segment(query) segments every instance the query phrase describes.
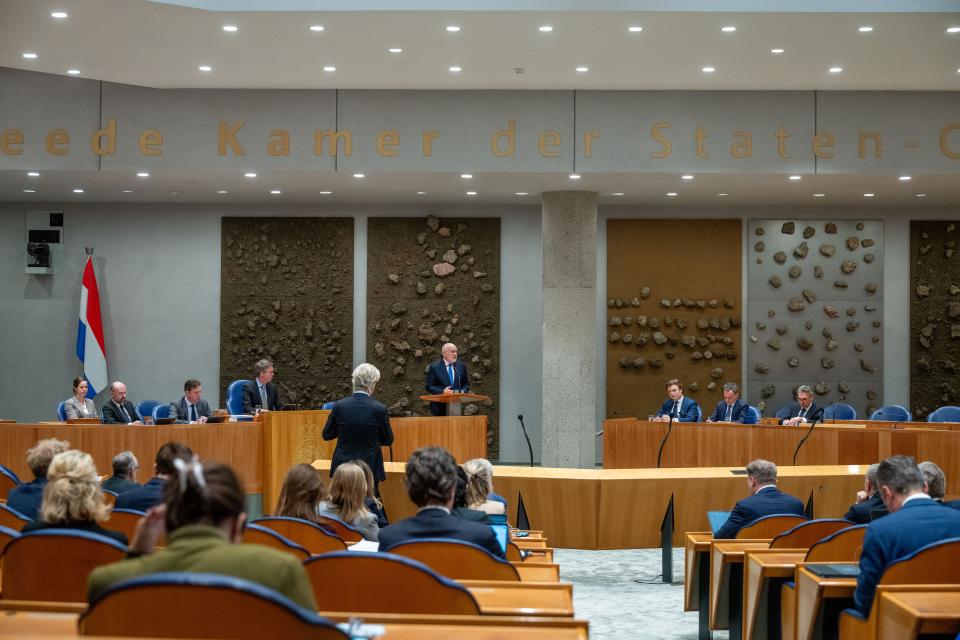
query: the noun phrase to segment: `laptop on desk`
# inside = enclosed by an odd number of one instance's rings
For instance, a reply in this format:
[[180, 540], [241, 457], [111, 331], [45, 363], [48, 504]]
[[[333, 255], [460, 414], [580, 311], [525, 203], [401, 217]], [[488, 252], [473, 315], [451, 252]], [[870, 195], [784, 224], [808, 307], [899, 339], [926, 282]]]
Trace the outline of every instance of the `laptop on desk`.
[[707, 511], [707, 516], [711, 530], [714, 536], [722, 527], [728, 519], [731, 512], [729, 511]]

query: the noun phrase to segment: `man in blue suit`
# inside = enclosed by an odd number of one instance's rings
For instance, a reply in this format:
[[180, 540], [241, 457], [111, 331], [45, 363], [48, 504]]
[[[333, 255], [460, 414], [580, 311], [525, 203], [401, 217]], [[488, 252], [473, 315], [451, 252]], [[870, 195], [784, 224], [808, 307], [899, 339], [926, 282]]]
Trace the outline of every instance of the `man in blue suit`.
[[[452, 343], [445, 343], [441, 350], [442, 358], [429, 366], [427, 371], [425, 387], [428, 392], [435, 395], [459, 392], [468, 393], [470, 386], [470, 380], [466, 365], [458, 360], [458, 350], [456, 345]], [[445, 416], [447, 404], [430, 402], [430, 413], [435, 416]]]
[[379, 547], [381, 551], [389, 551], [391, 547], [405, 541], [427, 538], [445, 538], [473, 543], [483, 548], [498, 558], [504, 558], [504, 551], [500, 548], [492, 529], [487, 525], [451, 515], [457, 483], [457, 465], [452, 455], [445, 449], [438, 447], [427, 447], [416, 450], [407, 461], [404, 481], [410, 498], [418, 508], [416, 515], [381, 529], [379, 535]]
[[131, 509], [144, 512], [152, 507], [162, 503], [168, 481], [176, 472], [174, 460], [178, 458], [189, 462], [193, 457], [193, 451], [186, 445], [179, 442], [168, 442], [161, 446], [156, 455], [154, 471], [155, 475], [145, 484], [118, 495], [115, 504], [115, 508]]
[[723, 539], [734, 538], [739, 530], [764, 516], [786, 514], [804, 516], [804, 505], [799, 499], [781, 492], [777, 487], [777, 468], [775, 464], [766, 460], [759, 459], [753, 461], [746, 466], [748, 486], [752, 495], [737, 502], [728, 519], [716, 533], [713, 539]]
[[677, 379], [670, 379], [665, 386], [669, 397], [653, 421], [668, 422], [673, 415], [674, 421], [685, 422], [697, 422], [701, 419], [702, 413], [700, 408], [696, 401], [683, 396], [683, 384]]
[[929, 544], [951, 538], [960, 537], [960, 511], [945, 507], [932, 499], [924, 492], [925, 480], [923, 474], [912, 457], [897, 455], [882, 461], [877, 470], [879, 490], [890, 515], [872, 522], [867, 529], [859, 564], [860, 568], [854, 599], [856, 608], [864, 615], [869, 615], [878, 582], [887, 566]]
[[737, 383], [729, 382], [723, 385], [723, 395], [724, 399], [717, 405], [713, 413], [707, 420], [707, 422], [730, 422], [743, 423], [748, 416], [749, 406], [739, 398], [739, 388]]
[[879, 467], [879, 462], [870, 465], [866, 471], [863, 490], [857, 492], [856, 501], [848, 510], [843, 518], [855, 524], [868, 524], [880, 514], [886, 514], [887, 512], [877, 485], [877, 471]]

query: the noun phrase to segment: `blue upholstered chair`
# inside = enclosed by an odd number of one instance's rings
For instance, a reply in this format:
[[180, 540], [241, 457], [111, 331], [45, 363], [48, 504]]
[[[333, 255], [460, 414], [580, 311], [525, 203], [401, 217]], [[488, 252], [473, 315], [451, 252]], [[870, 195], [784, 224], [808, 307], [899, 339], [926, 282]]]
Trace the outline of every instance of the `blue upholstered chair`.
[[912, 420], [912, 415], [907, 409], [899, 405], [886, 405], [873, 412], [869, 419], [873, 421], [907, 422]]
[[856, 411], [854, 407], [848, 404], [837, 402], [829, 405], [824, 411], [824, 419], [845, 420], [852, 420], [856, 419]]
[[5, 503], [0, 503], [0, 526], [5, 526], [15, 530], [20, 531], [24, 525], [32, 521], [29, 517], [10, 507]]
[[[311, 640], [348, 640], [348, 636], [330, 621], [299, 605], [280, 593], [252, 581], [219, 574], [192, 572], [159, 572], [119, 582], [96, 597], [79, 621], [80, 635], [96, 635], [181, 638], [192, 637], [254, 639], [269, 637]], [[210, 615], [214, 611], [229, 612], [229, 615]]]
[[774, 413], [773, 417], [780, 420], [785, 419], [791, 417], [790, 413], [791, 403], [788, 403], [777, 408]]
[[169, 404], [165, 403], [160, 403], [154, 407], [152, 411], [152, 416], [155, 423], [158, 419], [169, 418], [170, 416], [170, 409]]
[[20, 479], [14, 471], [4, 465], [0, 464], [0, 498], [6, 499], [9, 492], [10, 491], [21, 483]]
[[324, 410], [332, 410], [333, 406], [334, 406], [334, 402], [330, 401], [331, 402], [326, 402], [322, 404], [321, 409]]
[[232, 415], [240, 415], [244, 413], [242, 407], [243, 391], [243, 387], [246, 380], [236, 380], [227, 387], [227, 397], [226, 401], [228, 412]]
[[939, 408], [927, 416], [927, 422], [960, 422], [960, 407], [954, 406], [945, 406]]
[[0, 526], [0, 555], [1, 557], [7, 545], [21, 535], [18, 531], [6, 526]]
[[743, 424], [759, 424], [761, 415], [760, 412], [756, 407], [752, 406], [748, 406], [746, 413], [744, 416]]
[[136, 405], [136, 411], [141, 417], [141, 418], [153, 415], [153, 409], [161, 403], [160, 401], [152, 400], [143, 400]]
[[57, 407], [57, 413], [60, 421], [65, 422], [67, 419], [65, 408], [65, 402], [61, 401]]

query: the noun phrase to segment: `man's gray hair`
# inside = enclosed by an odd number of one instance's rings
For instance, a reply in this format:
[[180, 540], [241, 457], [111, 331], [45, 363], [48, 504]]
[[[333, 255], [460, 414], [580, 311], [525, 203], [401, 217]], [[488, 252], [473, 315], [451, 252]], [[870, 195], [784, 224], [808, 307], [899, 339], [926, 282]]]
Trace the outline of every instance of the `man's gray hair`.
[[736, 383], [732, 382], [728, 382], [723, 385], [723, 392], [730, 391], [735, 393], [739, 393], [739, 387]]
[[255, 365], [255, 369], [258, 375], [265, 372], [269, 368], [275, 366], [271, 360], [265, 358], [258, 361]]
[[811, 396], [813, 396], [815, 392], [811, 386], [807, 385], [802, 385], [797, 388], [797, 394], [802, 393], [806, 393]]
[[749, 463], [746, 467], [747, 474], [755, 479], [760, 485], [772, 484], [776, 484], [777, 480], [777, 467], [773, 462], [761, 459], [757, 459]]
[[868, 483], [870, 483], [875, 489], [879, 489], [879, 485], [877, 483], [877, 474], [880, 464], [878, 463], [874, 463], [869, 465], [865, 474], [865, 477]]
[[938, 465], [931, 461], [922, 461], [918, 466], [925, 479], [928, 488], [927, 492], [930, 497], [936, 499], [943, 499], [946, 492], [946, 480], [944, 472]]
[[901, 495], [923, 490], [925, 479], [914, 458], [909, 456], [895, 455], [882, 461], [879, 466], [877, 474], [878, 487], [886, 486], [892, 491]]
[[372, 394], [376, 384], [380, 378], [380, 372], [374, 365], [367, 363], [362, 363], [356, 367], [352, 374], [352, 383], [353, 391], [363, 391]]
[[129, 474], [130, 470], [139, 466], [138, 461], [132, 451], [126, 450], [115, 455], [112, 460], [113, 475], [121, 477], [125, 477]]

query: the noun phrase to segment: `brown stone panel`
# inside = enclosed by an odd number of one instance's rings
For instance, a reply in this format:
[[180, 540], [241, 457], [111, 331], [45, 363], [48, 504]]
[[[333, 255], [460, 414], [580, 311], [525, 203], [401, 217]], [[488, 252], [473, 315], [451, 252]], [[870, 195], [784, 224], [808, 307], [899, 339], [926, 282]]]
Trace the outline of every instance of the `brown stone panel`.
[[222, 219], [220, 382], [225, 406], [226, 388], [233, 380], [253, 378], [253, 363], [264, 357], [272, 359], [277, 370], [276, 380], [287, 386], [293, 394], [280, 390], [281, 401], [301, 403], [304, 408], [315, 408], [349, 394], [352, 357], [353, 259], [353, 219], [347, 218], [227, 218]]
[[960, 249], [960, 225], [954, 221], [912, 221], [910, 238], [911, 274], [910, 304], [911, 384], [911, 409], [915, 419], [923, 420], [932, 411], [944, 405], [960, 405], [960, 295], [960, 258], [957, 254]]
[[429, 408], [418, 399], [425, 393], [425, 374], [429, 363], [439, 358], [442, 345], [447, 341], [457, 343], [460, 360], [466, 363], [471, 377], [471, 391], [492, 397], [491, 405], [464, 405], [464, 412], [478, 412], [488, 416], [490, 429], [487, 435], [489, 457], [496, 460], [499, 456], [498, 421], [500, 310], [500, 220], [496, 218], [440, 219], [431, 216], [427, 218], [370, 218], [368, 229], [367, 359], [380, 369], [382, 377], [376, 393], [390, 408], [392, 415], [429, 415]]
[[[721, 397], [723, 382], [741, 382], [741, 317], [741, 224], [739, 220], [609, 220], [607, 232], [607, 315], [606, 417], [635, 413], [644, 418], [658, 410], [666, 398], [664, 382], [676, 377], [685, 383], [685, 394], [697, 400], [707, 417]], [[660, 345], [654, 339], [655, 331], [668, 341]], [[654, 317], [660, 326], [653, 328], [649, 323]], [[718, 386], [714, 391], [707, 388], [711, 381]], [[715, 369], [722, 369], [717, 378], [711, 377]], [[638, 318], [645, 320], [647, 326], [638, 326]], [[698, 327], [698, 321], [706, 321], [706, 328]], [[622, 339], [629, 334], [631, 340], [625, 344]]]

